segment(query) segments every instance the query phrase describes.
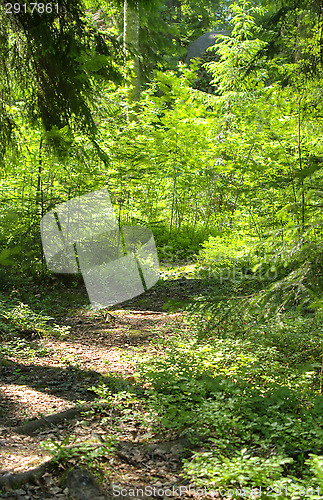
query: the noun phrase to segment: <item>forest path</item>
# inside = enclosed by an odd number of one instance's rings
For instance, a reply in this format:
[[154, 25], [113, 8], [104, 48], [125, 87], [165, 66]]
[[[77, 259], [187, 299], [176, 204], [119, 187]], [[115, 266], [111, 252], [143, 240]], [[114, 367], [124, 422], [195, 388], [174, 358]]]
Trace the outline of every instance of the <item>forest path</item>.
[[[103, 377], [114, 375], [131, 384], [135, 383], [134, 371], [137, 360], [146, 355], [158, 355], [158, 346], [151, 341], [181, 328], [183, 317], [181, 312], [165, 312], [165, 305], [179, 304], [204, 288], [200, 280], [190, 280], [182, 277], [156, 287], [142, 296], [125, 304], [129, 309], [112, 310], [113, 319], [106, 322], [103, 314], [86, 309], [78, 310], [73, 314], [59, 320], [60, 324], [70, 325], [69, 335], [62, 339], [43, 339], [42, 343], [48, 355], [22, 360], [11, 356], [0, 368], [1, 385], [0, 410], [0, 452], [1, 474], [16, 474], [35, 467], [52, 456], [39, 446], [42, 441], [50, 439], [59, 444], [70, 435], [77, 442], [96, 441], [112, 434], [124, 443], [128, 450], [119, 452], [124, 459], [118, 463], [114, 457], [113, 474], [109, 468], [109, 479], [137, 487], [145, 483], [145, 475], [149, 484], [162, 485], [161, 478], [168, 484], [182, 482], [178, 475], [180, 465], [179, 456], [170, 449], [162, 451], [155, 458], [151, 455], [144, 457], [147, 450], [134, 449], [134, 443], [148, 442], [150, 438], [148, 428], [143, 425], [139, 427], [132, 415], [109, 415], [110, 421], [108, 425], [101, 412], [99, 417], [95, 414], [68, 419], [28, 434], [17, 433], [17, 428], [27, 421], [49, 416], [73, 408], [78, 404], [91, 403], [97, 396], [91, 389]], [[0, 494], [0, 498], [24, 499], [65, 498], [68, 492], [58, 485], [57, 475], [45, 474], [36, 486], [22, 487], [14, 492]], [[119, 421], [118, 429], [111, 423], [115, 416]], [[109, 497], [106, 484], [106, 499]]]

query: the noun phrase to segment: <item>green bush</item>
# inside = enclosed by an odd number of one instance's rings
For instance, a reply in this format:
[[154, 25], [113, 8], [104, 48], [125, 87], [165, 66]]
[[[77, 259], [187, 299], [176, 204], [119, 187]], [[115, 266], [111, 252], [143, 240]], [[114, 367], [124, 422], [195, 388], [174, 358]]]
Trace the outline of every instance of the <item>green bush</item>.
[[252, 242], [242, 239], [235, 239], [231, 236], [227, 236], [223, 237], [219, 236], [209, 236], [208, 240], [204, 241], [198, 257], [198, 264], [200, 267], [200, 274], [207, 274], [214, 278], [218, 277], [224, 279], [239, 279], [247, 272], [251, 274], [259, 260], [252, 249]]
[[26, 304], [12, 299], [8, 299], [0, 296], [0, 338], [1, 342], [0, 349], [0, 356], [34, 357], [36, 355], [45, 355], [48, 351], [34, 341], [35, 338], [53, 335], [51, 336], [61, 337], [67, 335], [70, 327], [66, 326], [60, 326], [52, 322], [53, 318], [40, 313], [36, 313]]

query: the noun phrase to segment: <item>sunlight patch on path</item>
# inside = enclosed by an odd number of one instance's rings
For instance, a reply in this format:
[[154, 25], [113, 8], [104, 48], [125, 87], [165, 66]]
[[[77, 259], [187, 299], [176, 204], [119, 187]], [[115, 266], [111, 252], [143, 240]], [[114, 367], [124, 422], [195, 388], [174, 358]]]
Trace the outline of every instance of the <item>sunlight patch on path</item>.
[[10, 411], [11, 415], [11, 425], [15, 422], [20, 422], [24, 420], [42, 416], [43, 415], [47, 415], [58, 412], [69, 407], [73, 407], [75, 403], [67, 401], [67, 400], [47, 393], [43, 391], [41, 392], [35, 389], [22, 385], [9, 384], [7, 385], [0, 386], [0, 389], [4, 397], [14, 403], [16, 407], [16, 411], [14, 416], [12, 416], [12, 411]]

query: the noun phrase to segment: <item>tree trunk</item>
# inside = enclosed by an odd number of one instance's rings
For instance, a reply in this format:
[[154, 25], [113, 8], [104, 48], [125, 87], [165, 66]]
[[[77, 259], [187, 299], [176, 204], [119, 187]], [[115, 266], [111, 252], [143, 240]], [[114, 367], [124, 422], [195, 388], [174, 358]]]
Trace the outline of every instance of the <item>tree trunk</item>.
[[[127, 101], [130, 105], [140, 100], [140, 76], [139, 53], [139, 0], [135, 3], [129, 5], [128, 1], [124, 0], [124, 47], [125, 67], [126, 73], [131, 72], [130, 83], [127, 89]], [[134, 119], [134, 114], [127, 112], [128, 119]]]

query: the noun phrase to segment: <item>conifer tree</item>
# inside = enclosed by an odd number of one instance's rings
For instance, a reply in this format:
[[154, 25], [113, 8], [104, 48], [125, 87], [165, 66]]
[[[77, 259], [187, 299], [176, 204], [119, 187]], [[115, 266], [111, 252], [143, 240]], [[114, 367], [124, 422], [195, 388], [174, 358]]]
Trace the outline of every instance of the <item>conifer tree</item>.
[[[96, 126], [91, 110], [91, 101], [97, 88], [92, 84], [96, 79], [117, 81], [122, 77], [117, 66], [117, 52], [112, 42], [102, 35], [86, 13], [84, 5], [77, 0], [61, 0], [53, 6], [52, 11], [47, 13], [38, 12], [32, 3], [26, 2], [26, 7], [20, 7], [19, 12], [13, 11], [6, 15], [6, 3], [1, 0], [0, 46], [1, 70], [1, 89], [0, 106], [6, 108], [17, 99], [24, 101], [28, 117], [32, 120], [40, 120], [45, 131], [77, 128], [93, 136]], [[1, 135], [8, 139], [11, 125], [5, 117], [0, 121]]]

